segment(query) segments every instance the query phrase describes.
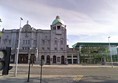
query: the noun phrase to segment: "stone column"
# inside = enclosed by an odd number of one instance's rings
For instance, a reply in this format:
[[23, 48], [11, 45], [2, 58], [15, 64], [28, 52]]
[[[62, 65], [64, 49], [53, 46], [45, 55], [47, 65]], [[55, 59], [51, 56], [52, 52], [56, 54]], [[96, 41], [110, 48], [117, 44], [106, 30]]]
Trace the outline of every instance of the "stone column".
[[39, 62], [39, 54], [38, 49], [37, 47], [35, 53], [36, 59], [35, 63], [38, 64]]

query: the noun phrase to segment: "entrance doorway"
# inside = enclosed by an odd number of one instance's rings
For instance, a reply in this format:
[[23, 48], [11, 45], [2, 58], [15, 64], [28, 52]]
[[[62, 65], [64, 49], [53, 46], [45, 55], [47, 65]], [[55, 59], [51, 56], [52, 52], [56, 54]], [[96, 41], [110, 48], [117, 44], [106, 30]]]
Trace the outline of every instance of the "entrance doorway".
[[61, 64], [65, 64], [64, 56], [61, 56]]
[[36, 56], [33, 54], [31, 54], [30, 58], [32, 65], [36, 60]]
[[50, 56], [48, 55], [47, 57], [46, 64], [50, 64]]
[[28, 63], [28, 54], [19, 54], [18, 64], [19, 63]]
[[54, 54], [53, 59], [53, 63], [56, 63], [56, 56]]

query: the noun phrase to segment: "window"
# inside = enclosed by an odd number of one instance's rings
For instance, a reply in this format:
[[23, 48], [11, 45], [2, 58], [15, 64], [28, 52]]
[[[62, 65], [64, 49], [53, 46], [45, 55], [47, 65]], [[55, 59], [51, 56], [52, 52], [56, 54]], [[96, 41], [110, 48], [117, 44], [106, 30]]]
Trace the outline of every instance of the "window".
[[50, 44], [50, 40], [48, 40], [48, 44]]
[[28, 37], [28, 33], [26, 31], [25, 37]]
[[57, 50], [57, 48], [53, 48], [56, 50]]
[[44, 55], [43, 56], [42, 54], [41, 59], [44, 60]]
[[30, 40], [28, 40], [28, 44], [30, 44]]
[[57, 44], [57, 40], [55, 40], [55, 44]]
[[72, 56], [67, 56], [68, 58], [72, 58]]
[[23, 44], [25, 44], [25, 40], [23, 40]]
[[57, 29], [60, 30], [60, 26], [57, 26]]
[[59, 48], [62, 50], [63, 50], [63, 48]]
[[47, 39], [47, 36], [44, 37]]
[[73, 56], [73, 58], [77, 58], [77, 56]]
[[61, 39], [60, 44], [63, 44], [63, 40], [62, 41]]
[[53, 27], [53, 30], [56, 30], [56, 27]]
[[50, 50], [49, 46], [48, 48], [47, 46], [47, 50]]
[[57, 57], [57, 62], [60, 62], [60, 57]]
[[64, 45], [63, 44], [63, 38], [60, 39], [60, 44]]
[[44, 50], [44, 47], [42, 47], [42, 50]]
[[33, 43], [36, 44], [36, 40], [35, 39]]
[[42, 44], [44, 45], [45, 44], [45, 40], [42, 40]]
[[9, 40], [9, 44], [11, 44], [11, 40]]

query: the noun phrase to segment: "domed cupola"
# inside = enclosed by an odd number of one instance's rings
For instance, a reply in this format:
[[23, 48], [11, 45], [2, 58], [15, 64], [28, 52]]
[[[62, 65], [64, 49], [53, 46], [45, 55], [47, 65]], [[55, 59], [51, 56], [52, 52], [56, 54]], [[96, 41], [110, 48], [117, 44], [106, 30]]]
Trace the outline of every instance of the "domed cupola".
[[65, 25], [64, 24], [64, 21], [59, 18], [61, 17], [57, 16], [56, 15], [56, 19], [52, 22], [52, 25], [61, 24]]
[[22, 29], [23, 32], [28, 32], [32, 31], [32, 27], [28, 24], [28, 22], [27, 20], [27, 24], [24, 25]]

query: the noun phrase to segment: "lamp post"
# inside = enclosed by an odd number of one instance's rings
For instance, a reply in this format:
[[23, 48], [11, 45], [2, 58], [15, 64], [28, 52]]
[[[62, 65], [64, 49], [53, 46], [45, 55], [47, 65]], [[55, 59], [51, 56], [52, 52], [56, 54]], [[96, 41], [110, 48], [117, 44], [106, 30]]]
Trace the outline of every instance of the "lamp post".
[[[28, 73], [28, 77], [27, 82], [29, 82], [30, 76], [30, 67], [31, 61], [33, 65], [33, 61], [31, 56], [31, 52], [33, 49], [33, 27], [32, 29], [31, 38], [31, 42], [29, 52], [29, 59], [28, 60], [29, 64]], [[28, 25], [28, 20], [27, 23]]]
[[19, 50], [20, 44], [21, 32], [21, 21], [23, 20], [20, 16], [20, 26], [19, 33], [18, 44], [16, 56], [15, 61], [15, 74], [13, 75], [17, 76], [17, 72], [18, 60]]
[[111, 65], [113, 69], [113, 63], [111, 51], [110, 39], [110, 35], [108, 38], [109, 45], [109, 49], [111, 60]]
[[40, 83], [42, 83], [42, 68], [44, 64], [44, 62], [41, 57], [41, 63], [40, 64], [41, 68], [40, 73]]
[[81, 52], [82, 46], [80, 44], [79, 49], [79, 57], [78, 55], [79, 59], [78, 57], [79, 63], [81, 63], [80, 60]]
[[29, 59], [28, 60], [29, 64], [28, 73], [28, 77], [27, 82], [29, 82], [30, 76], [30, 70], [31, 58], [31, 52], [32, 48], [30, 48], [29, 51]]

